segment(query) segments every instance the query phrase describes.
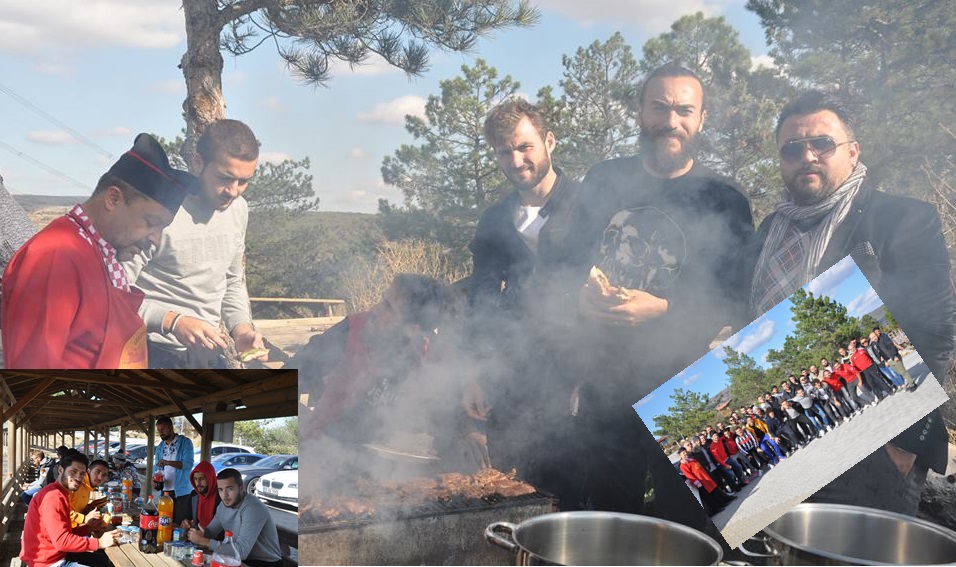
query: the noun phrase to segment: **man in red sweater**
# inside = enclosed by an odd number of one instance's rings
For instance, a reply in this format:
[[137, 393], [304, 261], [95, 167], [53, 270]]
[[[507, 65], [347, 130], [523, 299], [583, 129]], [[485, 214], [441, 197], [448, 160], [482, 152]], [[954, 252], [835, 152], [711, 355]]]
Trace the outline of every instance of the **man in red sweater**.
[[119, 533], [118, 529], [104, 533], [97, 538], [87, 536], [106, 527], [101, 520], [94, 520], [76, 528], [71, 528], [69, 495], [81, 486], [89, 463], [87, 457], [81, 454], [69, 454], [58, 463], [58, 481], [49, 484], [40, 490], [31, 501], [25, 520], [20, 560], [29, 567], [69, 567], [94, 564], [93, 555], [85, 553], [115, 545]]
[[159, 245], [162, 231], [173, 219], [187, 193], [195, 191], [196, 178], [187, 172], [173, 169], [160, 143], [147, 134], [139, 134], [132, 147], [101, 177], [92, 194], [84, 203], [75, 205], [67, 214], [53, 221], [19, 249], [7, 265], [2, 278], [2, 346], [6, 368], [100, 369], [147, 368], [146, 327], [138, 312], [144, 294], [131, 285], [120, 262], [130, 259], [140, 251]]
[[729, 460], [729, 450], [724, 444], [720, 435], [715, 430], [711, 435], [711, 443], [708, 448], [709, 451], [718, 465], [726, 470], [732, 470], [736, 478], [737, 485], [745, 485], [749, 484], [749, 478], [745, 475], [741, 466], [734, 460]]
[[714, 515], [723, 509], [737, 497], [729, 495], [719, 488], [712, 478], [701, 464], [690, 456], [690, 454], [686, 448], [679, 449], [680, 461], [679, 467], [685, 478], [697, 487], [702, 500], [706, 505], [709, 515]]
[[861, 373], [862, 379], [871, 396], [874, 398], [870, 405], [874, 405], [883, 399], [889, 396], [891, 393], [884, 383], [878, 367], [874, 365], [872, 360], [863, 347], [858, 345], [855, 339], [850, 341], [848, 348], [850, 355], [851, 364]]

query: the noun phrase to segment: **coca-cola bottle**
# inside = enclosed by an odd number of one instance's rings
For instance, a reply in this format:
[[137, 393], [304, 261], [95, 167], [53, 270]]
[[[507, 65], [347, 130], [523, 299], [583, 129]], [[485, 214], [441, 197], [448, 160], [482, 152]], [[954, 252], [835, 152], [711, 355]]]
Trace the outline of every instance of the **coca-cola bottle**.
[[159, 518], [158, 509], [151, 494], [141, 512], [140, 519], [140, 550], [144, 553], [155, 553], [159, 550], [157, 546], [157, 536], [159, 525]]
[[237, 550], [233, 543], [232, 539], [233, 533], [229, 531], [225, 531], [225, 538], [222, 544], [216, 550], [213, 554], [211, 562], [211, 567], [239, 567], [241, 564], [241, 559]]
[[156, 491], [161, 491], [164, 489], [165, 475], [163, 467], [156, 467], [153, 473], [152, 481], [153, 483], [153, 489]]

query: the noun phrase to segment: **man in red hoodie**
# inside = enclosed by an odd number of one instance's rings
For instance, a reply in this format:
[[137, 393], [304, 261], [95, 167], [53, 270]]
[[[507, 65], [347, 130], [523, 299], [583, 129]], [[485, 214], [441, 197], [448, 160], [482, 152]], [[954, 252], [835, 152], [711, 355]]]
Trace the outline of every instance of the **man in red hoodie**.
[[860, 375], [859, 371], [850, 363], [834, 362], [832, 374], [842, 381], [845, 385], [842, 391], [848, 400], [852, 400], [854, 405], [856, 405], [858, 412], [863, 410], [867, 405], [859, 394], [857, 389], [860, 384], [857, 380]]
[[24, 524], [22, 547], [19, 558], [27, 567], [73, 567], [81, 565], [92, 565], [102, 561], [95, 561], [91, 552], [115, 545], [120, 532], [116, 530], [104, 533], [98, 537], [85, 537], [106, 527], [101, 521], [94, 520], [76, 528], [71, 528], [69, 495], [81, 486], [89, 463], [86, 456], [78, 453], [65, 456], [59, 463], [57, 480], [41, 489], [31, 501]]
[[848, 348], [850, 355], [851, 364], [861, 373], [863, 381], [870, 394], [874, 398], [870, 405], [874, 405], [891, 394], [885, 385], [878, 367], [874, 365], [872, 360], [863, 347], [858, 345], [855, 339], [850, 341]]
[[734, 460], [729, 459], [728, 449], [724, 444], [720, 435], [715, 430], [711, 435], [711, 443], [708, 448], [710, 453], [719, 466], [727, 470], [733, 470], [738, 485], [745, 485], [750, 483], [749, 478], [745, 475], [741, 466]]
[[181, 527], [185, 529], [208, 526], [212, 521], [217, 507], [221, 500], [216, 488], [210, 489], [212, 481], [218, 477], [213, 465], [207, 461], [200, 461], [192, 470], [190, 478], [194, 490], [191, 494], [191, 505], [186, 514], [186, 518], [182, 520]]

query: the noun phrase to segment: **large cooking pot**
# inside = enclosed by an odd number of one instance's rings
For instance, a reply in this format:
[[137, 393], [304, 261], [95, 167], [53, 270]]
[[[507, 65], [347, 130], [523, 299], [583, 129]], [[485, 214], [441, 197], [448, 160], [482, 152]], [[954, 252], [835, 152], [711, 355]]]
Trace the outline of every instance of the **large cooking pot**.
[[758, 542], [767, 552], [755, 552], [742, 545], [738, 548], [745, 555], [770, 559], [772, 563], [782, 565], [919, 565], [956, 563], [956, 532], [914, 517], [868, 508], [845, 505], [814, 503], [804, 503], [798, 505], [769, 525], [759, 534], [747, 542]]
[[722, 557], [722, 550], [718, 543], [705, 534], [680, 524], [645, 516], [617, 513], [584, 511], [547, 514], [531, 518], [517, 525], [505, 522], [495, 522], [486, 527], [485, 536], [489, 542], [516, 552], [517, 565], [717, 565]]

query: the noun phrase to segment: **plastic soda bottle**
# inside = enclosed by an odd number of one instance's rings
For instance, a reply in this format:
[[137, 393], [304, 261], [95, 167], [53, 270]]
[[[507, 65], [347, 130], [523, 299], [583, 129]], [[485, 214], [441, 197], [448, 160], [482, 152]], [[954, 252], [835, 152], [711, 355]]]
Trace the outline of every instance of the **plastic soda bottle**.
[[[142, 509], [140, 517], [140, 550], [144, 553], [155, 553], [157, 550], [157, 535], [159, 524], [158, 510], [155, 503], [152, 495], [150, 495], [145, 505]], [[163, 549], [160, 545], [159, 550]]]
[[172, 541], [172, 525], [174, 502], [167, 492], [164, 492], [158, 503], [158, 523], [157, 546], [162, 548], [164, 543], [168, 541]]
[[211, 562], [211, 567], [239, 567], [241, 564], [241, 559], [232, 539], [233, 533], [226, 530], [224, 541], [216, 550], [213, 554]]

